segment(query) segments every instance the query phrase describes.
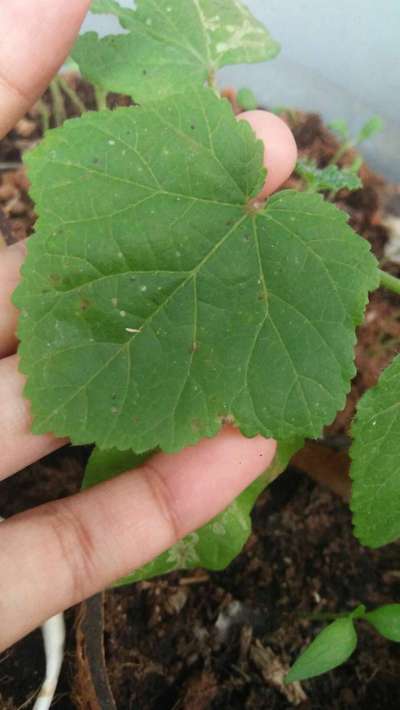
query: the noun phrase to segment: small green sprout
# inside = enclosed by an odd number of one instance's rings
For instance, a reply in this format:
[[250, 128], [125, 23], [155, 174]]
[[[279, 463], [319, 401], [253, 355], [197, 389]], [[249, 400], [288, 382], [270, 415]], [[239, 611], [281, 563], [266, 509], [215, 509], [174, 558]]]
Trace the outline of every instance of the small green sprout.
[[285, 678], [286, 683], [309, 679], [329, 671], [343, 664], [355, 651], [357, 644], [357, 635], [354, 620], [361, 620], [367, 621], [371, 625], [384, 637], [395, 642], [400, 642], [400, 604], [388, 604], [367, 613], [366, 606], [361, 605], [349, 613], [334, 615], [315, 615], [310, 618], [335, 618], [332, 622], [322, 630], [296, 661]]

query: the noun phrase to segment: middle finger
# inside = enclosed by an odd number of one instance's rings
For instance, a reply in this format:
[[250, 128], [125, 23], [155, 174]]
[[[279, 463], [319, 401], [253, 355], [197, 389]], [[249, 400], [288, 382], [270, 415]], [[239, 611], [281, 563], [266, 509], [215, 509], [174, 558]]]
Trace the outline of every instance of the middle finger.
[[25, 254], [26, 249], [23, 241], [18, 243], [2, 251], [0, 255], [0, 359], [15, 352], [17, 345], [16, 330], [18, 313], [11, 300], [12, 294], [18, 283], [20, 276], [20, 270]]

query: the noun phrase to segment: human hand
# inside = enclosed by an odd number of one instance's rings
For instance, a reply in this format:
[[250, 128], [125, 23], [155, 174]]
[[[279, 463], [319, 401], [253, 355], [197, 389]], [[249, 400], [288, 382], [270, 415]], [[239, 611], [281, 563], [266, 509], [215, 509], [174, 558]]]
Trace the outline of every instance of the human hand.
[[[275, 442], [261, 437], [246, 439], [231, 427], [226, 427], [218, 436], [174, 455], [158, 454], [140, 468], [72, 497], [42, 506], [11, 518], [0, 525], [0, 651], [53, 615], [95, 593], [154, 557], [221, 511], [270, 464], [275, 452]], [[0, 54], [0, 139], [44, 90], [68, 53], [89, 5], [89, 0], [38, 0], [33, 4], [20, 0], [2, 0], [0, 7], [0, 25], [2, 36]], [[9, 299], [17, 283], [24, 254], [23, 245], [18, 244], [0, 253], [0, 480], [65, 444], [51, 435], [35, 436], [30, 433], [29, 403], [23, 398], [24, 377], [18, 372], [15, 334], [17, 314]], [[268, 136], [268, 154], [265, 159], [269, 172], [264, 195], [276, 189], [291, 172], [296, 158], [295, 145], [286, 126], [273, 115], [252, 113], [247, 117], [261, 138]]]

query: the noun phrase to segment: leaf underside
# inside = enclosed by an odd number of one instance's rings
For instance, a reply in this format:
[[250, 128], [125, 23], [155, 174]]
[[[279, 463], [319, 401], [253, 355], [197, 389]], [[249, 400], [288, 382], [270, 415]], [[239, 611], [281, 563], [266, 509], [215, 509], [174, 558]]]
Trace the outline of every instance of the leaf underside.
[[351, 505], [356, 535], [363, 544], [375, 548], [396, 540], [400, 535], [400, 356], [397, 356], [390, 366], [384, 371], [377, 385], [366, 393], [359, 402], [357, 415], [352, 430], [354, 440], [350, 451], [352, 460], [351, 474], [353, 483]]
[[22, 310], [19, 329], [21, 369], [29, 377], [25, 395], [31, 399], [36, 434], [51, 431], [76, 443], [96, 442], [100, 448], [132, 449], [138, 453], [159, 447], [170, 452], [217, 433], [223, 420], [230, 417], [248, 437], [260, 433], [283, 441], [300, 436], [316, 437], [342, 406], [354, 372], [353, 355], [355, 328], [362, 318], [369, 291], [378, 285], [378, 270], [367, 244], [348, 227], [345, 214], [315, 195], [285, 191], [272, 196], [261, 211], [254, 213], [247, 207], [264, 182], [263, 149], [247, 124], [235, 120], [229, 105], [206, 88], [144, 108], [137, 107], [89, 114], [52, 132], [27, 159], [39, 219], [14, 302]]
[[[223, 569], [240, 553], [251, 532], [251, 523], [250, 512], [258, 496], [286, 467], [293, 453], [301, 447], [302, 441], [296, 440], [279, 444], [274, 460], [268, 470], [239, 495], [231, 505], [201, 528], [186, 536], [172, 547], [144, 566], [136, 570], [130, 575], [118, 581], [116, 586], [128, 584], [168, 573], [175, 570], [186, 570], [200, 567], [215, 571]], [[103, 451], [96, 448], [89, 459], [82, 487], [86, 489], [138, 466], [150, 455], [140, 456], [130, 451], [121, 452], [115, 449]]]
[[139, 103], [161, 98], [201, 85], [220, 68], [228, 64], [261, 62], [273, 58], [279, 52], [279, 46], [271, 37], [263, 25], [255, 19], [244, 5], [237, 0], [137, 0], [135, 10], [124, 8], [112, 0], [101, 0], [92, 4], [92, 12], [115, 14], [126, 33], [101, 39], [93, 32], [82, 35], [75, 45], [72, 56], [79, 65], [83, 75], [96, 85], [106, 90], [130, 94]]

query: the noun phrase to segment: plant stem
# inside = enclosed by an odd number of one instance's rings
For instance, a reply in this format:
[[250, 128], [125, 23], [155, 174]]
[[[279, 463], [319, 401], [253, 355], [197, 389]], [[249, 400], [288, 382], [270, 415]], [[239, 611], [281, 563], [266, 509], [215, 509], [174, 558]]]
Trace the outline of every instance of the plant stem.
[[107, 100], [108, 92], [107, 92], [100, 88], [95, 86], [95, 95], [97, 107], [99, 111], [108, 109], [107, 103]]
[[84, 103], [80, 98], [78, 94], [68, 83], [63, 77], [59, 76], [58, 75], [57, 80], [60, 87], [68, 97], [73, 104], [76, 108], [81, 114], [86, 112], [86, 108]]
[[46, 133], [49, 128], [50, 122], [50, 112], [44, 100], [43, 99], [39, 99], [36, 104], [36, 109], [38, 112], [41, 120], [43, 133]]
[[380, 270], [380, 286], [387, 289], [392, 292], [396, 294], [400, 295], [400, 279], [384, 271]]
[[53, 113], [56, 127], [59, 127], [63, 124], [67, 117], [63, 95], [60, 86], [57, 81], [57, 77], [50, 83], [49, 88], [52, 99], [53, 107]]
[[353, 142], [351, 140], [347, 140], [341, 145], [340, 145], [338, 149], [330, 160], [328, 165], [335, 164], [336, 164], [345, 153], [354, 146]]
[[337, 613], [321, 612], [316, 612], [314, 613], [305, 613], [300, 615], [301, 618], [318, 621], [330, 621], [346, 617], [348, 616], [348, 612]]

